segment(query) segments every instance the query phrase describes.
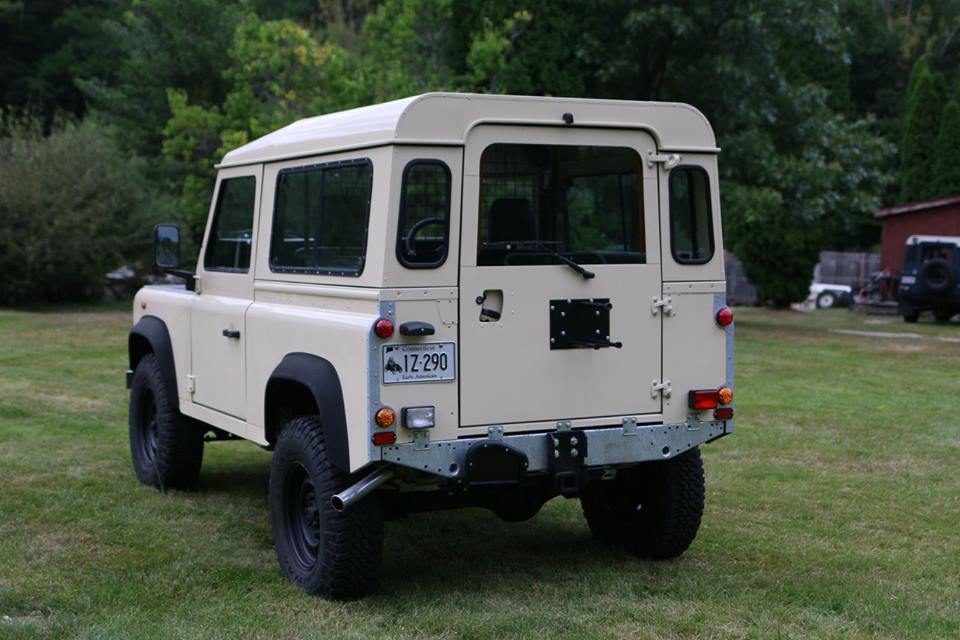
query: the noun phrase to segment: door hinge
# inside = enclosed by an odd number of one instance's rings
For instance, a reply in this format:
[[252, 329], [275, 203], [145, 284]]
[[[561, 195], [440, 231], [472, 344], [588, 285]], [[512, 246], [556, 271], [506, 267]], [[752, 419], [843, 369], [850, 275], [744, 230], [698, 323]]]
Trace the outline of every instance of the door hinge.
[[666, 398], [670, 398], [672, 393], [671, 384], [670, 380], [659, 381], [657, 380], [652, 380], [651, 397], [654, 398], [661, 394]]
[[679, 164], [682, 158], [679, 154], [672, 153], [668, 154], [657, 154], [650, 150], [647, 154], [647, 164], [648, 168], [652, 168], [656, 162], [657, 163], [662, 164], [664, 170], [668, 171]]
[[195, 389], [196, 385], [195, 380], [195, 375], [186, 375], [187, 385], [187, 391], [192, 394], [195, 393]]
[[659, 298], [655, 296], [652, 298], [651, 311], [654, 316], [658, 315], [660, 309], [663, 308], [664, 314], [666, 316], [671, 316], [675, 315], [672, 297], [668, 295], [662, 298]]

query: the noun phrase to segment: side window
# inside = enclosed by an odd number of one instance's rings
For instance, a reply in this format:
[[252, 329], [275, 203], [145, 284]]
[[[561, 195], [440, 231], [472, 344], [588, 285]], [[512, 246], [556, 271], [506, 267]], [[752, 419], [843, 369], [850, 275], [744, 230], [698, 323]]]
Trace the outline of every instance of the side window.
[[690, 166], [680, 166], [671, 171], [669, 181], [670, 218], [671, 236], [671, 249], [674, 260], [681, 264], [703, 264], [710, 261], [714, 253], [714, 243], [710, 193], [708, 175], [702, 167]]
[[204, 267], [209, 270], [240, 272], [247, 272], [250, 264], [253, 220], [255, 206], [256, 180], [253, 176], [222, 179], [204, 258]]
[[352, 276], [360, 275], [364, 266], [372, 181], [372, 165], [369, 160], [342, 162], [283, 170], [278, 177], [270, 255], [271, 271]]
[[450, 218], [451, 174], [447, 165], [437, 160], [414, 160], [406, 165], [403, 176], [396, 252], [398, 260], [407, 268], [436, 268], [444, 263], [448, 250]]

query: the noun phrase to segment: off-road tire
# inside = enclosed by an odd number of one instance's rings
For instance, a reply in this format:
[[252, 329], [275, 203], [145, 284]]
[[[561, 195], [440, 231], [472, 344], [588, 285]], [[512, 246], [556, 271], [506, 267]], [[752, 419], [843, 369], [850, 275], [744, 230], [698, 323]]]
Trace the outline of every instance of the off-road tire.
[[829, 309], [834, 307], [837, 301], [837, 295], [831, 292], [821, 292], [816, 299], [816, 307], [819, 309]]
[[161, 489], [190, 489], [196, 486], [202, 462], [204, 443], [204, 429], [200, 424], [180, 413], [176, 389], [168, 389], [159, 362], [153, 354], [147, 354], [139, 362], [132, 378], [129, 413], [129, 431], [131, 451], [134, 470], [142, 483]]
[[380, 572], [383, 541], [383, 516], [380, 496], [375, 491], [340, 513], [334, 510], [330, 501], [332, 496], [353, 484], [357, 479], [333, 466], [328, 459], [323, 428], [318, 416], [297, 417], [286, 423], [279, 436], [273, 457], [269, 486], [270, 517], [278, 561], [283, 573], [291, 582], [311, 594], [334, 600], [349, 600], [363, 597], [374, 589]]
[[937, 323], [948, 323], [955, 313], [951, 310], [934, 309], [934, 317]]
[[917, 310], [912, 308], [907, 308], [903, 310], [903, 318], [906, 323], [914, 323], [918, 322], [921, 313]]
[[656, 560], [669, 559], [680, 555], [688, 548], [696, 536], [703, 513], [705, 497], [705, 481], [699, 448], [694, 448], [674, 458], [661, 462], [646, 463], [618, 472], [614, 480], [591, 483], [587, 485], [581, 498], [583, 511], [592, 533], [599, 539], [620, 544], [639, 556]]

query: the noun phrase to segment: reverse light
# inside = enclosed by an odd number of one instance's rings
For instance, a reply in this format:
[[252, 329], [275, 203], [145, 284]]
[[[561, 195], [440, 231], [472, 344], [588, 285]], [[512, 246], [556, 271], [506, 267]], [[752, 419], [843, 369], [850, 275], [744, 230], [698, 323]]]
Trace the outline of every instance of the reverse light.
[[733, 418], [734, 413], [734, 409], [731, 407], [724, 407], [718, 408], [714, 411], [714, 418], [717, 420], [729, 420]]
[[401, 410], [402, 426], [407, 429], [426, 429], [435, 427], [435, 406], [421, 406], [417, 407], [406, 407]]
[[383, 428], [388, 428], [394, 425], [396, 416], [395, 412], [392, 408], [384, 407], [378, 410], [375, 415], [375, 421], [378, 427]]
[[392, 321], [386, 318], [379, 318], [374, 325], [374, 331], [377, 336], [384, 339], [391, 337], [394, 332], [394, 325]]
[[717, 311], [715, 318], [718, 325], [722, 327], [726, 327], [732, 323], [734, 318], [732, 310], [728, 307], [724, 306]]
[[732, 389], [725, 387], [721, 387], [718, 392], [718, 397], [719, 403], [725, 405], [730, 404], [733, 400], [734, 395]]
[[689, 405], [691, 409], [699, 411], [713, 409], [717, 408], [719, 401], [719, 392], [715, 389], [711, 390], [691, 390], [689, 393]]
[[392, 431], [376, 432], [372, 437], [373, 445], [380, 446], [391, 445], [396, 442], [397, 436], [395, 432]]

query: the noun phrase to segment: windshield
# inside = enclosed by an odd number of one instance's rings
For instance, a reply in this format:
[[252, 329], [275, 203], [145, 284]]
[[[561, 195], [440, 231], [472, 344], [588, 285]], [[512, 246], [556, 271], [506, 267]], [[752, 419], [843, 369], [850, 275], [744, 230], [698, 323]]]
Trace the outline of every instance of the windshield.
[[614, 147], [517, 144], [495, 144], [486, 148], [481, 159], [481, 180], [478, 266], [563, 263], [563, 256], [580, 264], [627, 263], [645, 263], [645, 254], [640, 157], [634, 149]]

